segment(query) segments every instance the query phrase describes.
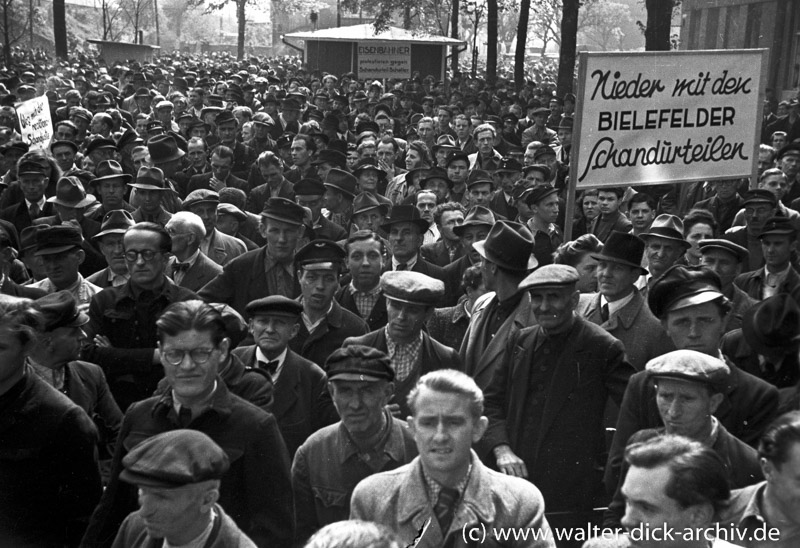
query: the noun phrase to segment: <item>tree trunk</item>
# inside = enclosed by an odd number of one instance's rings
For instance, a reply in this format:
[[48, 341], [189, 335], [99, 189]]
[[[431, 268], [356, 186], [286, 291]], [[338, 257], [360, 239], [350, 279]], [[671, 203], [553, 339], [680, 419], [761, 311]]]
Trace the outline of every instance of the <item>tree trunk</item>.
[[498, 6], [497, 0], [487, 0], [487, 42], [486, 81], [489, 85], [493, 85], [496, 81], [498, 57], [498, 25], [499, 21]]
[[404, 13], [403, 18], [403, 28], [406, 30], [411, 30], [411, 6], [407, 3], [403, 12]]
[[10, 37], [9, 16], [8, 12], [11, 4], [10, 0], [3, 1], [3, 34], [4, 38], [3, 49], [4, 60], [6, 65], [11, 65], [11, 48]]
[[519, 19], [517, 33], [517, 39], [515, 57], [514, 79], [517, 92], [522, 89], [524, 81], [524, 75], [526, 47], [526, 43], [528, 30], [531, 0], [522, 0], [520, 6]]
[[557, 95], [562, 98], [565, 94], [573, 92], [573, 86], [576, 57], [578, 18], [580, 4], [580, 0], [564, 0], [563, 7], [561, 25], [561, 34], [559, 64], [557, 87]]
[[244, 58], [245, 33], [246, 29], [246, 15], [245, 10], [246, 0], [237, 0], [237, 20], [238, 26], [237, 49], [237, 59], [240, 60]]
[[67, 35], [66, 21], [65, 4], [65, 0], [53, 0], [53, 27], [55, 46], [56, 57], [66, 60], [68, 56]]
[[645, 31], [645, 49], [648, 51], [667, 51], [671, 50], [670, 37], [672, 12], [674, 4], [674, 0], [646, 0], [647, 20]]
[[[451, 36], [454, 40], [459, 38], [459, 20], [460, 0], [452, 0], [452, 5], [451, 20], [450, 24], [451, 28]], [[451, 64], [451, 71], [453, 75], [457, 74], [459, 71], [459, 46], [454, 46], [452, 49]]]

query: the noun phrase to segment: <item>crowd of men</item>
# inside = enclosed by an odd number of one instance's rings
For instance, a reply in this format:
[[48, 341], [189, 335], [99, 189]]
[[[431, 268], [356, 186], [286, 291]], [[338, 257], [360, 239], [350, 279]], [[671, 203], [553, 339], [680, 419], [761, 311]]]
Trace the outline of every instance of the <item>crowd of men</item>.
[[[587, 190], [576, 196], [576, 216], [565, 219], [576, 97], [558, 96], [548, 82], [492, 85], [461, 77], [362, 82], [354, 76], [311, 72], [284, 60], [164, 59], [151, 63], [108, 66], [91, 58], [70, 66], [21, 63], [0, 84], [0, 544], [14, 547], [115, 546], [431, 546], [628, 546], [797, 546], [800, 529], [800, 266], [800, 107], [796, 100], [766, 112], [758, 178]], [[53, 121], [53, 142], [32, 150], [23, 139], [14, 104], [45, 95]], [[505, 528], [539, 532], [503, 539]], [[696, 535], [718, 524], [716, 537]], [[673, 530], [673, 543], [654, 532]]]

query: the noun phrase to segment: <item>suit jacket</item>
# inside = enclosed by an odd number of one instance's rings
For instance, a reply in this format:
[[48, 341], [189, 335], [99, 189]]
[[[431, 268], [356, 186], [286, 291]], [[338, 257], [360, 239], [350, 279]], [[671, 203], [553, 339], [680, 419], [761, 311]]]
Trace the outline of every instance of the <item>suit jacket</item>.
[[350, 337], [355, 337], [366, 334], [369, 330], [365, 321], [358, 315], [342, 308], [337, 301], [333, 300], [331, 309], [321, 324], [316, 327], [312, 333], [308, 332], [304, 322], [300, 321], [300, 329], [298, 334], [290, 340], [289, 346], [293, 351], [323, 368], [328, 357], [336, 350], [341, 347], [343, 342]]
[[312, 228], [314, 237], [313, 239], [327, 239], [335, 242], [347, 238], [348, 234], [344, 228], [320, 215], [319, 219], [314, 224]]
[[711, 212], [718, 224], [717, 232], [721, 233], [727, 230], [733, 225], [734, 219], [737, 213], [742, 207], [743, 198], [737, 194], [725, 209], [716, 194], [707, 199], [698, 202], [692, 207], [698, 209], [705, 209]]
[[624, 344], [627, 359], [637, 371], [642, 371], [649, 360], [661, 355], [675, 350], [674, 345], [658, 319], [653, 315], [644, 299], [637, 289], [632, 300], [610, 317], [608, 321], [603, 322], [600, 311], [600, 303], [601, 297], [599, 293], [581, 295], [579, 303], [576, 309], [576, 313], [595, 324], [599, 325]]
[[536, 320], [532, 311], [530, 294], [526, 291], [518, 305], [497, 331], [494, 337], [488, 340], [487, 332], [489, 320], [485, 313], [487, 307], [497, 299], [496, 294], [491, 293], [476, 302], [472, 317], [460, 347], [459, 353], [464, 365], [463, 371], [474, 379], [480, 388], [484, 390], [488, 387], [496, 368], [508, 358], [507, 349], [508, 341], [516, 336], [521, 329], [536, 325]]
[[[423, 339], [418, 364], [415, 371], [407, 378], [402, 381], [395, 381], [395, 391], [390, 403], [397, 403], [400, 407], [400, 417], [406, 417], [412, 414], [407, 404], [407, 398], [408, 394], [422, 375], [431, 371], [448, 368], [461, 369], [461, 361], [457, 353], [452, 349], [431, 338], [424, 330], [422, 334]], [[385, 328], [382, 328], [358, 337], [352, 337], [345, 340], [342, 346], [353, 344], [365, 345], [382, 351], [388, 354], [388, 347]]]
[[[558, 348], [554, 348], [546, 363], [534, 363], [534, 357], [541, 338], [541, 326], [522, 329], [508, 344], [509, 356], [498, 364], [491, 382], [485, 391], [485, 413], [489, 420], [489, 426], [480, 446], [490, 462], [494, 462], [493, 448], [506, 444], [525, 461], [531, 482], [541, 489], [550, 511], [565, 512], [591, 512], [602, 485], [602, 468], [606, 451], [604, 412], [609, 396], [616, 404], [621, 400], [629, 377], [635, 371], [625, 358], [624, 345], [600, 327], [576, 316], [571, 330], [557, 336], [557, 341], [569, 341]], [[540, 366], [549, 366], [553, 371], [545, 385], [533, 387], [531, 378]], [[542, 416], [533, 417], [526, 414], [530, 406], [542, 407]]]
[[[778, 389], [764, 381], [738, 368], [728, 360], [731, 371], [728, 383], [723, 392], [724, 398], [714, 414], [723, 426], [734, 436], [752, 446], [757, 445], [760, 437], [770, 422], [777, 416], [779, 398]], [[645, 370], [632, 375], [628, 383], [621, 406], [604, 476], [605, 487], [610, 496], [618, 484], [620, 468], [625, 448], [630, 437], [639, 430], [663, 426], [656, 403], [655, 390]]]
[[[190, 268], [185, 272], [181, 281], [178, 285], [195, 292], [199, 291], [200, 289], [222, 272], [222, 267], [217, 263], [213, 261], [201, 252]], [[165, 274], [174, 280], [175, 276], [174, 267], [178, 260], [173, 255], [170, 259], [165, 270]]]
[[460, 288], [464, 271], [471, 266], [473, 266], [467, 254], [465, 254], [453, 262], [446, 265], [443, 269], [443, 278], [441, 278], [445, 283], [445, 296], [440, 306], [455, 306], [463, 293]]
[[209, 259], [218, 264], [223, 266], [228, 263], [233, 259], [246, 252], [247, 248], [243, 242], [237, 238], [228, 235], [220, 231], [215, 228], [210, 238], [207, 255]]
[[505, 195], [501, 189], [496, 192], [490, 201], [489, 208], [494, 212], [507, 219], [514, 220], [518, 217], [518, 211], [516, 207], [507, 203]]
[[[758, 300], [762, 300], [762, 289], [766, 279], [766, 270], [764, 266], [759, 269], [749, 272], [744, 272], [735, 278], [734, 283], [752, 298]], [[790, 265], [788, 273], [778, 288], [778, 293], [788, 293], [794, 298], [795, 302], [800, 303], [800, 275]]]
[[[337, 422], [339, 418], [327, 388], [327, 377], [324, 371], [314, 363], [300, 356], [289, 349], [279, 376], [275, 384], [272, 411], [277, 421], [291, 458], [297, 450], [311, 434], [323, 427]], [[257, 368], [256, 353], [256, 345], [234, 348], [233, 355], [241, 359], [245, 366]]]
[[[210, 535], [203, 548], [256, 548], [256, 544], [243, 533], [232, 519], [226, 514], [221, 506], [215, 505], [216, 516]], [[139, 510], [130, 514], [123, 523], [111, 548], [162, 548], [164, 544], [164, 539], [160, 537], [151, 537], [148, 532]]]
[[435, 309], [433, 314], [427, 322], [427, 330], [431, 337], [449, 347], [458, 350], [461, 346], [470, 321], [465, 308], [470, 303], [465, 299], [453, 307], [439, 308]]
[[602, 215], [598, 215], [593, 222], [591, 228], [590, 232], [603, 242], [605, 242], [613, 231], [618, 231], [626, 233], [630, 232], [632, 225], [631, 221], [626, 218], [621, 212], [617, 211], [612, 219], [606, 220], [602, 220]]
[[[356, 486], [351, 501], [350, 519], [359, 519], [383, 524], [399, 534], [402, 545], [412, 545], [428, 519], [431, 523], [416, 545], [420, 548], [483, 546], [494, 547], [520, 546], [542, 548], [555, 546], [548, 522], [544, 515], [544, 499], [535, 485], [522, 479], [495, 472], [481, 463], [476, 454], [472, 451], [472, 470], [462, 496], [456, 508], [451, 525], [447, 531], [441, 530], [429, 496], [419, 456], [408, 464], [394, 470], [369, 476]], [[495, 537], [495, 532], [508, 528], [520, 528], [538, 532], [537, 540], [502, 540]], [[473, 539], [462, 531], [483, 530], [486, 536]]]
[[[265, 270], [266, 246], [256, 250], [247, 252], [237, 257], [223, 267], [223, 272], [217, 276], [202, 288], [198, 293], [201, 298], [209, 302], [222, 302], [231, 306], [242, 315], [246, 316], [245, 308], [248, 302], [277, 293], [277, 288], [269, 288]], [[293, 293], [290, 297], [296, 297], [300, 295], [299, 282], [295, 279], [295, 285]]]
[[[388, 321], [388, 313], [386, 307], [386, 300], [382, 291], [367, 319], [365, 319], [370, 331], [384, 327]], [[335, 295], [335, 300], [340, 304], [342, 308], [360, 317], [360, 313], [357, 306], [348, 284], [340, 288]]]
[[452, 262], [454, 262], [464, 256], [464, 252], [463, 248], [460, 244], [457, 246], [453, 261], [451, 261], [449, 252], [443, 240], [441, 239], [433, 243], [423, 245], [420, 250], [421, 257], [428, 262], [440, 267], [444, 268]]
[[764, 380], [778, 388], [794, 388], [800, 379], [800, 361], [795, 351], [785, 355], [781, 367], [775, 371], [771, 371], [763, 367], [760, 362], [758, 353], [751, 348], [746, 339], [741, 328], [726, 332], [720, 343], [721, 352], [730, 359], [738, 368]]
[[37, 299], [46, 295], [48, 293], [43, 290], [36, 288], [18, 284], [9, 277], [6, 278], [0, 289], [0, 293], [17, 297], [33, 299]]
[[421, 273], [436, 279], [443, 280], [444, 272], [442, 268], [425, 260], [419, 253], [415, 265], [409, 270]]
[[[13, 224], [19, 234], [26, 228], [33, 224], [33, 220], [30, 215], [30, 213], [24, 200], [23, 201], [5, 208], [0, 211], [0, 218]], [[55, 212], [54, 205], [50, 202], [45, 202], [40, 214], [37, 218], [52, 216]]]
[[[213, 175], [211, 172], [203, 173], [204, 174], [193, 175], [189, 180], [186, 186], [186, 194], [188, 194], [195, 190], [202, 189], [206, 189], [211, 190], [210, 181]], [[245, 193], [249, 193], [249, 187], [246, 181], [236, 176], [231, 173], [225, 182], [227, 186], [242, 189]]]

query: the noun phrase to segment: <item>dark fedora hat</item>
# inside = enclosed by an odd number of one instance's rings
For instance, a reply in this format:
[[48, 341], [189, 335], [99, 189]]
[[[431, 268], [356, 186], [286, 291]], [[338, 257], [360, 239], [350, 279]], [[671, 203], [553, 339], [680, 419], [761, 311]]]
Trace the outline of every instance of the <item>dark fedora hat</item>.
[[378, 165], [376, 158], [365, 158], [358, 163], [353, 169], [353, 173], [357, 178], [361, 172], [371, 169], [377, 171], [379, 175], [386, 176], [386, 171]]
[[684, 229], [682, 220], [678, 216], [667, 214], [661, 214], [655, 218], [650, 227], [649, 232], [641, 234], [641, 239], [645, 241], [653, 237], [661, 238], [677, 242], [687, 248], [692, 246], [684, 239], [683, 230]]
[[352, 215], [355, 216], [362, 212], [377, 208], [381, 211], [385, 217], [388, 213], [389, 209], [387, 204], [384, 204], [378, 201], [376, 197], [371, 193], [367, 192], [363, 192], [354, 197], [352, 208]]
[[453, 232], [458, 236], [461, 237], [464, 230], [471, 226], [485, 226], [490, 228], [495, 224], [496, 220], [493, 212], [489, 209], [483, 206], [473, 206], [467, 213], [462, 224], [458, 225], [453, 228]]
[[124, 184], [129, 183], [133, 178], [131, 175], [124, 172], [122, 166], [115, 160], [105, 160], [99, 164], [95, 170], [97, 177], [91, 181], [91, 186], [96, 187], [100, 182], [111, 180], [119, 180]]
[[607, 240], [601, 252], [589, 255], [594, 259], [616, 263], [635, 268], [639, 268], [643, 274], [647, 274], [648, 270], [640, 265], [643, 257], [645, 246], [644, 242], [638, 237], [632, 234], [618, 231], [613, 231]]
[[47, 199], [47, 202], [52, 203], [71, 208], [83, 208], [88, 206], [95, 202], [96, 198], [92, 195], [87, 195], [82, 183], [76, 176], [66, 176], [61, 178], [56, 182], [56, 195]]
[[341, 169], [335, 168], [331, 168], [328, 173], [323, 184], [347, 195], [352, 198], [356, 196], [356, 191], [357, 179], [350, 173]]
[[427, 183], [434, 180], [440, 180], [444, 181], [448, 188], [452, 190], [454, 186], [454, 182], [448, 178], [446, 171], [440, 168], [436, 167], [431, 169], [427, 174], [420, 182], [420, 188], [424, 190], [427, 186]]
[[473, 244], [474, 248], [483, 258], [508, 270], [524, 272], [538, 267], [538, 262], [532, 254], [534, 246], [533, 237], [530, 231], [522, 224], [511, 221], [498, 221], [492, 227], [486, 239]]
[[347, 159], [345, 154], [337, 150], [329, 149], [324, 149], [319, 151], [316, 158], [311, 161], [311, 165], [318, 165], [324, 163], [329, 163], [341, 169], [345, 169]]
[[786, 293], [779, 293], [756, 304], [746, 311], [742, 320], [742, 331], [746, 342], [757, 354], [766, 355], [782, 354], [789, 350], [796, 348], [800, 339], [796, 338], [800, 330], [800, 308], [792, 296]]
[[144, 190], [158, 190], [163, 191], [168, 190], [165, 181], [163, 171], [157, 167], [142, 166], [139, 170], [136, 177], [135, 182], [128, 184], [132, 187]]
[[100, 232], [91, 239], [98, 239], [108, 234], [123, 234], [136, 224], [130, 212], [123, 209], [113, 210], [108, 212], [103, 219]]
[[395, 205], [392, 209], [390, 218], [385, 221], [380, 227], [384, 231], [389, 232], [392, 225], [400, 223], [410, 223], [419, 227], [421, 233], [426, 232], [430, 226], [430, 222], [420, 216], [420, 212], [415, 205]]
[[174, 136], [167, 134], [154, 136], [147, 140], [147, 145], [148, 151], [154, 164], [158, 164], [176, 160], [184, 156], [185, 153], [179, 148]]
[[56, 292], [46, 295], [34, 301], [33, 307], [41, 313], [44, 319], [43, 328], [45, 332], [51, 332], [62, 327], [79, 327], [89, 322], [89, 316], [79, 310], [77, 302], [71, 292], [66, 290]]

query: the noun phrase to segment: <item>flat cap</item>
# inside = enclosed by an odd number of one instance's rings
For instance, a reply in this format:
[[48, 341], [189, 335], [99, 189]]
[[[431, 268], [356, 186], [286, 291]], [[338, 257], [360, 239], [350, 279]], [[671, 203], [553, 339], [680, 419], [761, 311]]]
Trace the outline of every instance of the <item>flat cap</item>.
[[321, 180], [314, 178], [301, 178], [294, 186], [294, 192], [296, 196], [313, 196], [317, 195], [320, 196], [324, 194], [325, 188]]
[[573, 267], [567, 265], [557, 264], [551, 264], [540, 267], [525, 278], [518, 286], [520, 290], [527, 290], [536, 287], [567, 287], [576, 284], [580, 279], [577, 270]]
[[84, 325], [89, 322], [89, 317], [78, 309], [78, 305], [72, 293], [66, 290], [56, 292], [46, 295], [36, 300], [32, 306], [44, 316], [44, 331], [49, 332], [62, 327], [78, 327]]
[[708, 239], [700, 241], [698, 245], [701, 255], [716, 249], [726, 251], [735, 256], [738, 262], [743, 262], [747, 260], [749, 256], [749, 251], [744, 247], [724, 237], [717, 239]]
[[268, 314], [283, 315], [295, 317], [299, 317], [303, 310], [302, 304], [295, 300], [281, 295], [273, 295], [252, 301], [246, 305], [245, 311], [251, 317], [260, 314]]
[[247, 214], [240, 209], [236, 205], [229, 203], [219, 203], [217, 206], [217, 214], [219, 215], [224, 214], [233, 216], [237, 221], [242, 222], [246, 221], [248, 218]]
[[726, 363], [719, 359], [703, 353], [692, 350], [676, 350], [657, 357], [649, 361], [645, 368], [650, 378], [669, 378], [706, 384], [719, 391], [724, 387], [730, 374], [730, 369]]
[[771, 191], [764, 189], [754, 189], [746, 192], [743, 197], [742, 205], [746, 205], [752, 203], [766, 203], [770, 204], [774, 207], [777, 206], [777, 197]]
[[660, 319], [664, 318], [668, 312], [702, 304], [718, 299], [724, 296], [721, 291], [721, 281], [718, 275], [710, 269], [675, 265], [669, 269], [657, 280], [648, 293], [648, 305], [655, 316]]
[[504, 172], [515, 173], [522, 172], [523, 167], [518, 161], [513, 158], [507, 157], [502, 158], [495, 172], [496, 173], [500, 173]]
[[765, 236], [770, 235], [779, 235], [796, 236], [797, 233], [797, 229], [789, 217], [774, 216], [768, 219], [767, 219], [759, 235], [759, 239], [761, 239]]
[[558, 189], [549, 184], [543, 184], [535, 187], [526, 192], [525, 198], [525, 202], [530, 205], [537, 204], [549, 196], [558, 193]]
[[445, 287], [442, 281], [418, 272], [410, 271], [390, 271], [384, 273], [381, 277], [380, 285], [386, 298], [402, 302], [424, 306], [435, 306], [444, 295]]
[[224, 450], [205, 434], [196, 430], [180, 429], [156, 435], [145, 440], [131, 450], [123, 459], [124, 470], [120, 473], [120, 478], [129, 483], [137, 485], [161, 488], [177, 488], [206, 481], [220, 479], [229, 470], [229, 460]]
[[345, 250], [335, 242], [323, 239], [318, 239], [310, 242], [297, 251], [295, 255], [295, 264], [306, 270], [338, 270], [341, 266], [346, 256]]
[[302, 226], [306, 213], [306, 209], [292, 201], [281, 197], [274, 197], [268, 199], [261, 213], [262, 216], [290, 224]]
[[189, 211], [194, 206], [203, 203], [219, 204], [219, 193], [209, 189], [198, 189], [189, 193], [183, 203], [182, 206], [185, 211]]
[[36, 245], [37, 249], [35, 255], [39, 256], [44, 255], [58, 254], [81, 246], [83, 239], [79, 228], [69, 224], [49, 226], [36, 232]]
[[383, 380], [394, 381], [395, 374], [392, 368], [389, 356], [383, 352], [375, 348], [363, 345], [352, 344], [335, 350], [328, 358], [325, 367], [329, 380], [333, 381], [337, 380], [350, 381], [375, 382]]

